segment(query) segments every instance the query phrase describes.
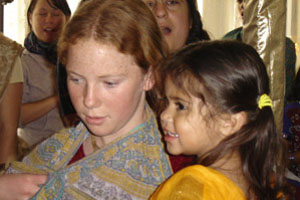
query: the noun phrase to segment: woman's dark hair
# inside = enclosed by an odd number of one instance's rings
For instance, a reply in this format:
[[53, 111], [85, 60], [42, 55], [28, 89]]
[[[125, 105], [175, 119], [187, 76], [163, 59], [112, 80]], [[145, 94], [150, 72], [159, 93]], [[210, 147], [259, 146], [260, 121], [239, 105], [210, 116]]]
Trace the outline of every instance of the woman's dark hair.
[[[68, 4], [66, 0], [46, 0], [51, 7], [56, 8], [60, 10], [64, 13], [65, 16], [70, 17], [71, 15], [71, 11]], [[32, 28], [29, 18], [30, 19], [29, 15], [33, 13], [34, 10], [36, 5], [39, 0], [32, 0], [29, 5], [28, 9], [27, 10], [27, 22], [31, 30]]]
[[187, 39], [186, 44], [202, 40], [210, 40], [210, 38], [207, 32], [203, 29], [203, 25], [200, 14], [197, 9], [196, 2], [196, 0], [187, 0], [188, 5], [189, 9], [190, 19], [191, 17], [192, 26], [190, 30], [189, 35]]
[[269, 81], [265, 65], [255, 49], [248, 45], [235, 41], [203, 41], [188, 45], [168, 58], [163, 62], [155, 73], [158, 84], [157, 86], [160, 91], [160, 95], [165, 94], [165, 81], [168, 78], [181, 90], [202, 99], [205, 104], [211, 105], [211, 113], [218, 115], [224, 113], [235, 114], [233, 113], [245, 112], [247, 117], [247, 121], [240, 130], [224, 139], [213, 149], [199, 159], [200, 164], [207, 166], [211, 165], [226, 155], [232, 155], [233, 152], [238, 152], [241, 158], [243, 172], [246, 179], [250, 186], [249, 191], [253, 192], [258, 199], [277, 199], [277, 195], [281, 192], [288, 193], [285, 187], [284, 173], [285, 171], [285, 160], [284, 147], [279, 133], [277, 133], [273, 114], [271, 107], [267, 106], [260, 109], [258, 107], [258, 99], [263, 94], [270, 94]]

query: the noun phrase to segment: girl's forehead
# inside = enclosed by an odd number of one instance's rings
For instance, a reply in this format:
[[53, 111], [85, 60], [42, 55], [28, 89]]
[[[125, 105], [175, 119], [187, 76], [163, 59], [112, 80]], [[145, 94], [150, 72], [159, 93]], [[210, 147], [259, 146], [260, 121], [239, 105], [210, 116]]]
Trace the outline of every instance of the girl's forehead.
[[45, 10], [46, 8], [49, 9], [60, 10], [53, 4], [52, 0], [37, 0], [37, 2], [34, 9], [35, 10], [44, 8]]
[[163, 80], [165, 85], [167, 84], [167, 81], [169, 81], [169, 85], [170, 84], [174, 85], [177, 89], [182, 91], [188, 93], [188, 94], [201, 93], [204, 91], [204, 87], [202, 83], [194, 76], [189, 72], [182, 72], [181, 74], [177, 74], [170, 72], [169, 74], [167, 71], [166, 75], [167, 73], [165, 80]]
[[142, 72], [141, 68], [137, 65], [133, 56], [122, 53], [114, 46], [111, 44], [100, 43], [92, 39], [87, 40], [78, 40], [75, 44], [70, 46], [68, 50], [67, 64], [67, 68], [81, 72], [85, 71], [90, 73], [94, 75], [99, 75], [103, 76], [106, 74], [130, 74], [133, 76], [139, 76]]
[[176, 82], [168, 76], [167, 77], [164, 81], [164, 87], [165, 93], [169, 93], [176, 94], [179, 96], [184, 96], [190, 98], [191, 96], [191, 94], [185, 84], [183, 83]]

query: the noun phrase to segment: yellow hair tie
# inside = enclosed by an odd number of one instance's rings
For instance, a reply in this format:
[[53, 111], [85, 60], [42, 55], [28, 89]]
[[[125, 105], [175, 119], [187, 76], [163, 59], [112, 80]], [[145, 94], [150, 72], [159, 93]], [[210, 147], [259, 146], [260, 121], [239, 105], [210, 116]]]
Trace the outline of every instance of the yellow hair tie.
[[258, 104], [259, 109], [261, 109], [266, 106], [270, 106], [272, 109], [273, 104], [272, 106], [272, 101], [270, 97], [266, 94], [262, 94], [259, 99]]

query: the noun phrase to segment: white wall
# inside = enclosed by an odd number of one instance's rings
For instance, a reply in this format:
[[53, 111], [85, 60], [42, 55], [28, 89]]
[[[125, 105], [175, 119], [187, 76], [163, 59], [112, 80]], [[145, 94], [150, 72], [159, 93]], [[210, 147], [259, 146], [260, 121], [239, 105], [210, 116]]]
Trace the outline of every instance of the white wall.
[[[4, 33], [5, 35], [21, 44], [23, 44], [24, 39], [27, 33], [27, 19], [26, 15], [27, 11], [27, 6], [28, 8], [30, 0], [14, 0], [13, 2], [8, 4], [4, 6]], [[80, 0], [67, 0], [71, 10], [73, 14]]]
[[221, 39], [224, 34], [233, 29], [241, 25], [242, 23], [238, 10], [237, 5], [235, 0], [202, 0], [202, 9], [204, 10], [200, 10], [202, 17], [204, 25], [204, 27], [209, 33], [213, 40], [214, 39]]
[[[237, 7], [236, 0], [198, 0], [198, 7], [203, 21], [204, 27], [209, 33], [212, 39], [219, 39], [226, 33], [242, 24]], [[25, 27], [27, 27], [26, 15], [27, 7], [29, 3], [29, 0], [14, 0], [13, 2], [4, 6], [4, 34], [23, 45], [23, 42], [26, 34]], [[299, 0], [287, 0], [287, 36], [291, 37], [297, 45], [297, 54], [299, 58], [300, 56], [300, 1]], [[72, 11], [73, 14], [80, 0], [67, 0]], [[300, 58], [297, 65], [298, 67], [300, 64]]]
[[72, 12], [72, 15], [76, 9], [78, 4], [81, 0], [67, 0], [67, 1]]
[[25, 24], [27, 24], [25, 14], [25, 0], [13, 0], [15, 1], [4, 6], [4, 34], [10, 38], [22, 44], [24, 39], [25, 31]]

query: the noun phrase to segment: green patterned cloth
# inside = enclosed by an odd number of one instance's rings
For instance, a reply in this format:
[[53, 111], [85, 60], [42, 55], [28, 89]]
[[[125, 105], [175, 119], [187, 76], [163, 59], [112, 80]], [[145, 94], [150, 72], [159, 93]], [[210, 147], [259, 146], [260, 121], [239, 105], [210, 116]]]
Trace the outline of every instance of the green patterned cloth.
[[147, 121], [132, 130], [124, 136], [98, 150], [90, 155], [68, 166], [68, 164], [84, 140], [89, 136], [89, 132], [83, 123], [79, 123], [75, 128], [65, 130], [51, 137], [38, 146], [21, 162], [13, 162], [6, 173], [27, 173], [48, 174], [48, 179], [46, 183], [32, 199], [120, 199], [124, 200], [128, 199], [147, 199], [155, 189], [155, 188], [172, 174], [172, 171], [168, 156], [164, 151], [160, 133], [158, 130], [156, 119], [148, 104], [145, 109], [147, 114]]

